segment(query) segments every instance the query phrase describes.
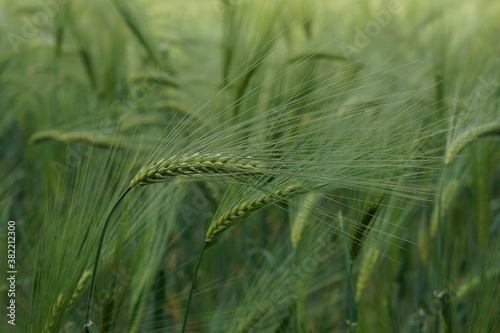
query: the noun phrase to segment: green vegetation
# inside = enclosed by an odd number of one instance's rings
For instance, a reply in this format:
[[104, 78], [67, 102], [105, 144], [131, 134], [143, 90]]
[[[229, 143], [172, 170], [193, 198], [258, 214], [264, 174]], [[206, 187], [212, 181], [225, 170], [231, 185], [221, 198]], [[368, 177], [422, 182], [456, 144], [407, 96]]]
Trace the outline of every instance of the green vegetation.
[[[0, 227], [2, 276], [7, 275], [9, 221], [15, 221], [16, 296], [10, 296], [11, 282], [0, 279], [0, 297], [4, 310], [1, 332], [426, 332], [500, 332], [500, 124], [500, 1], [456, 1], [198, 0], [141, 1], [135, 0], [3, 0], [0, 4], [0, 171]], [[15, 298], [15, 326], [9, 324], [6, 306]]]

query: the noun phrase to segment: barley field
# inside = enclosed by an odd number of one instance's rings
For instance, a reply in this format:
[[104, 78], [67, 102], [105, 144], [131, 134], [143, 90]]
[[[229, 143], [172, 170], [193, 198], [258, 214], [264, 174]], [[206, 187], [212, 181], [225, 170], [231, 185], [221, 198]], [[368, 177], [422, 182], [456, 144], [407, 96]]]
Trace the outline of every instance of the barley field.
[[434, 332], [500, 332], [500, 1], [488, 0], [361, 0], [0, 0], [0, 170], [4, 176], [0, 178], [0, 298], [3, 310], [0, 333], [138, 332], [298, 332]]

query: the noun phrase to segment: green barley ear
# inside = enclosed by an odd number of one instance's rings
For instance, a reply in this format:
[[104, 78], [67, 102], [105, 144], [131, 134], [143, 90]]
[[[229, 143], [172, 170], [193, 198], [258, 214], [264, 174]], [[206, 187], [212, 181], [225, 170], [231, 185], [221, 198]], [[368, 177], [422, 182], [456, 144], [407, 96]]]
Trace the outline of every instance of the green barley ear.
[[129, 78], [129, 82], [132, 84], [145, 84], [169, 86], [174, 87], [178, 87], [178, 83], [169, 75], [165, 73], [161, 72], [150, 72], [146, 73], [142, 73], [134, 75]]
[[492, 135], [500, 135], [500, 123], [489, 123], [485, 124], [471, 128], [458, 136], [451, 142], [447, 148], [445, 156], [445, 163], [446, 165], [450, 164], [461, 151], [467, 145], [474, 140], [484, 137]]
[[64, 311], [63, 305], [63, 294], [59, 294], [55, 304], [53, 305], [52, 309], [51, 314], [45, 325], [43, 332], [44, 333], [52, 333], [56, 327], [57, 324], [60, 319], [60, 317]]
[[35, 144], [42, 143], [48, 141], [52, 141], [69, 144], [82, 144], [106, 149], [113, 148], [124, 148], [124, 143], [119, 139], [103, 136], [104, 135], [88, 132], [63, 132], [52, 130], [48, 130], [35, 133], [29, 140], [30, 144]]
[[434, 206], [431, 219], [430, 236], [434, 237], [437, 231], [439, 219], [438, 220], [439, 214], [439, 209], [441, 209], [441, 216], [443, 217], [449, 209], [458, 190], [460, 185], [460, 181], [454, 179], [449, 181], [448, 182], [443, 189], [441, 197], [437, 200], [441, 200], [440, 208], [438, 204]]
[[238, 204], [229, 209], [218, 218], [213, 220], [206, 234], [206, 241], [209, 242], [215, 237], [238, 222], [247, 217], [253, 212], [262, 208], [270, 204], [275, 204], [279, 202], [308, 192], [310, 190], [302, 183], [296, 183], [278, 189], [270, 193], [266, 193], [262, 195], [254, 197]]
[[300, 201], [297, 213], [294, 215], [292, 224], [291, 229], [291, 240], [293, 248], [297, 248], [298, 245], [302, 237], [302, 233], [306, 224], [311, 217], [311, 214], [320, 197], [319, 193], [315, 192], [312, 192], [308, 194]]
[[375, 267], [379, 259], [380, 253], [377, 249], [371, 248], [364, 253], [360, 267], [360, 269], [356, 284], [356, 301], [359, 301], [363, 292], [372, 276]]
[[176, 156], [168, 158], [163, 158], [141, 169], [130, 183], [130, 187], [137, 187], [165, 181], [176, 176], [190, 176], [200, 174], [259, 174], [266, 170], [265, 166], [258, 161], [253, 160], [251, 157], [238, 157], [231, 154], [197, 154]]
[[68, 304], [68, 308], [70, 308], [80, 297], [83, 293], [83, 291], [87, 288], [88, 284], [89, 281], [92, 275], [92, 271], [90, 270], [86, 270], [82, 275], [72, 296], [69, 303]]

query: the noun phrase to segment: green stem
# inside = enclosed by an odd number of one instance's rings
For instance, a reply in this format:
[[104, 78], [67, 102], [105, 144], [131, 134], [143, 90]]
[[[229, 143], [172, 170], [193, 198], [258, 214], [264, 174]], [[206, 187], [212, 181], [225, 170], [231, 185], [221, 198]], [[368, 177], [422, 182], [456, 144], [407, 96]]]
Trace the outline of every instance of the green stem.
[[97, 273], [100, 255], [101, 255], [103, 245], [105, 236], [112, 214], [122, 200], [131, 189], [129, 186], [120, 196], [114, 204], [107, 216], [102, 230], [94, 263], [92, 274], [92, 278], [89, 297], [88, 304], [86, 320], [87, 325], [91, 323], [90, 319], [91, 315], [93, 299], [95, 290]]
[[185, 333], [186, 328], [187, 324], [188, 315], [192, 297], [193, 292], [196, 279], [201, 262], [204, 253], [207, 246], [208, 241], [205, 241], [198, 260], [197, 265], [195, 269], [194, 276], [192, 280], [192, 282], [189, 294], [186, 308], [183, 323], [182, 329], [182, 333]]

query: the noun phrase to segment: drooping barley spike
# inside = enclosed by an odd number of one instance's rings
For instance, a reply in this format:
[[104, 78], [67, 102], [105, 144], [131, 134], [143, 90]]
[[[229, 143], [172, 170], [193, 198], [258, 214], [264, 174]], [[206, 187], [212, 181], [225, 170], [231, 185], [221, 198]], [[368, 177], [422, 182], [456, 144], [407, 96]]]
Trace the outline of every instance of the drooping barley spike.
[[488, 123], [470, 129], [466, 131], [462, 134], [456, 137], [448, 146], [445, 157], [445, 164], [451, 163], [454, 159], [467, 144], [476, 139], [487, 136], [492, 135], [500, 135], [500, 123]]
[[50, 333], [54, 332], [58, 321], [63, 312], [63, 294], [59, 294], [55, 304], [53, 305], [51, 313], [44, 327], [43, 333]]
[[214, 237], [218, 235], [241, 220], [249, 216], [253, 212], [270, 204], [276, 203], [286, 199], [288, 199], [298, 195], [303, 194], [309, 191], [302, 183], [297, 183], [278, 189], [271, 193], [267, 193], [253, 198], [235, 206], [211, 223], [206, 235], [206, 241], [212, 241]]
[[359, 301], [363, 292], [367, 285], [369, 280], [370, 280], [376, 264], [378, 260], [379, 256], [379, 252], [375, 249], [369, 249], [365, 254], [362, 261], [356, 285], [356, 301]]
[[258, 174], [266, 171], [266, 167], [261, 163], [252, 159], [251, 157], [238, 157], [231, 154], [197, 154], [176, 156], [168, 158], [163, 158], [145, 167], [141, 168], [137, 174], [130, 183], [130, 187], [137, 187], [165, 181], [176, 176], [185, 176], [201, 174]]

